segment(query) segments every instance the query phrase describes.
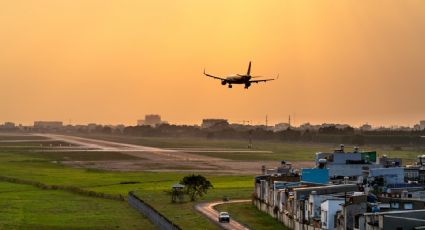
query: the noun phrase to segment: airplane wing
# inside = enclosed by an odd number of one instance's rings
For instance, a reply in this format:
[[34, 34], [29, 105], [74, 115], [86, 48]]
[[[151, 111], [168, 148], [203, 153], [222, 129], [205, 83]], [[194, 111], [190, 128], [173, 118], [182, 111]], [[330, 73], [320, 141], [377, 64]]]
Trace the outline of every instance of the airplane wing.
[[226, 79], [211, 75], [205, 72], [205, 68], [204, 70], [204, 75], [205, 75], [212, 78], [222, 80], [226, 80]]
[[275, 80], [277, 79], [275, 79], [263, 79], [259, 80], [252, 80], [248, 82], [255, 83], [265, 82]]
[[[252, 83], [257, 83], [270, 81], [275, 80], [279, 78], [279, 73], [275, 79], [264, 79], [254, 80], [248, 81]], [[252, 78], [263, 77], [261, 76], [253, 76]]]

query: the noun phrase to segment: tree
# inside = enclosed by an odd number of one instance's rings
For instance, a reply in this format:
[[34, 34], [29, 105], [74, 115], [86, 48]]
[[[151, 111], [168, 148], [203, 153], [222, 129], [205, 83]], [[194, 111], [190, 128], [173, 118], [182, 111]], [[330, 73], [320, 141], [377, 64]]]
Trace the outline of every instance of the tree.
[[186, 176], [182, 179], [180, 183], [184, 185], [185, 185], [185, 191], [189, 196], [191, 200], [191, 201], [195, 201], [198, 196], [201, 197], [208, 192], [207, 191], [207, 190], [213, 187], [210, 181], [207, 180], [204, 176], [200, 175], [195, 175], [193, 174], [189, 176]]

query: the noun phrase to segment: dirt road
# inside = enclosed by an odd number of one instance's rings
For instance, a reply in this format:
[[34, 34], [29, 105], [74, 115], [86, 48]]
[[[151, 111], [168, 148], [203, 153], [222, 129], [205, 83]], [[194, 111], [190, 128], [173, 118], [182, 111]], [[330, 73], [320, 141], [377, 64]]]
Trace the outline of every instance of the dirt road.
[[233, 230], [249, 230], [249, 229], [238, 222], [231, 218], [231, 221], [228, 223], [222, 223], [218, 222], [218, 218], [219, 212], [213, 208], [217, 205], [231, 203], [240, 203], [251, 202], [251, 200], [235, 200], [233, 201], [229, 201], [225, 202], [221, 201], [196, 204], [195, 209], [207, 217], [211, 220], [217, 223], [222, 229]]

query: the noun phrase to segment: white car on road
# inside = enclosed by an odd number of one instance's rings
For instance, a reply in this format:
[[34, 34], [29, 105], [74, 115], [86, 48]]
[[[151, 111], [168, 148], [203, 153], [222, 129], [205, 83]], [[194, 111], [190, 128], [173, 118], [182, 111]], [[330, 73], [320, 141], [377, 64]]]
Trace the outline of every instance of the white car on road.
[[220, 212], [219, 214], [218, 221], [221, 223], [225, 222], [229, 223], [230, 221], [230, 216], [228, 212]]

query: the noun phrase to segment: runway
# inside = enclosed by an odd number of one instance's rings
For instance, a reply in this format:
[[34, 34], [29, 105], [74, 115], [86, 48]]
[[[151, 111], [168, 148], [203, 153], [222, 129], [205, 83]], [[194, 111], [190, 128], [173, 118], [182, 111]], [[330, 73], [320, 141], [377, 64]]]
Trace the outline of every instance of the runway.
[[52, 140], [65, 142], [75, 146], [70, 147], [68, 146], [47, 148], [34, 150], [38, 152], [87, 152], [88, 155], [91, 152], [118, 152], [139, 158], [140, 160], [77, 161], [62, 161], [63, 164], [76, 167], [87, 168], [92, 168], [105, 170], [128, 171], [172, 171], [205, 172], [219, 174], [255, 175], [261, 173], [261, 166], [266, 165], [269, 167], [275, 166], [280, 162], [272, 161], [254, 161], [232, 160], [196, 154], [196, 152], [221, 152], [225, 153], [229, 152], [249, 152], [254, 154], [261, 151], [256, 151], [243, 149], [207, 148], [190, 148], [168, 149], [116, 142], [75, 136], [54, 134], [34, 134]]

